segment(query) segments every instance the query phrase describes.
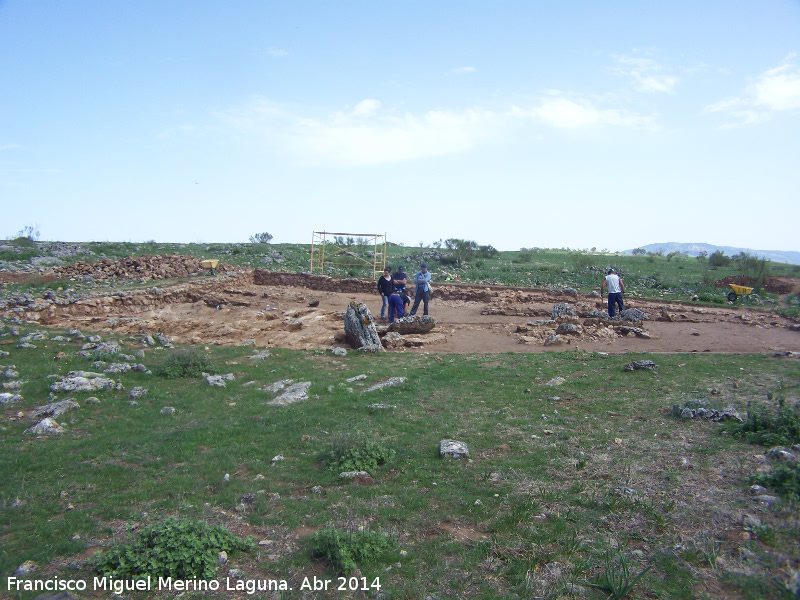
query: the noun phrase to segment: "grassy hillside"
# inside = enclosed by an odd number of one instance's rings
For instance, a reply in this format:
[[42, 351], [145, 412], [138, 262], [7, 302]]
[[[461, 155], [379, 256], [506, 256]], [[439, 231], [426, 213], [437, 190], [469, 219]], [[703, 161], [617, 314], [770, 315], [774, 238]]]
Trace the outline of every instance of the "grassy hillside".
[[[490, 246], [462, 253], [440, 248], [407, 247], [388, 244], [386, 263], [394, 268], [402, 263], [412, 277], [420, 262], [426, 261], [437, 282], [448, 278], [465, 283], [490, 284], [530, 287], [573, 287], [584, 293], [598, 289], [608, 267], [614, 267], [623, 275], [629, 295], [647, 298], [687, 301], [695, 295], [703, 304], [725, 303], [728, 287], [716, 287], [713, 283], [727, 277], [743, 275], [741, 265], [732, 260], [729, 265], [715, 266], [710, 259], [690, 258], [680, 254], [664, 255], [653, 253], [635, 256], [609, 253], [536, 248], [510, 252], [495, 252]], [[306, 273], [310, 268], [311, 245], [298, 244], [177, 244], [96, 242], [76, 244], [33, 242], [24, 237], [0, 245], [0, 267], [35, 270], [37, 265], [51, 266], [79, 261], [95, 261], [147, 254], [177, 254], [206, 258], [217, 258], [229, 265]], [[333, 246], [326, 253], [324, 273], [334, 277], [372, 277], [372, 246], [354, 246], [344, 248], [352, 254], [345, 254]], [[793, 315], [799, 312], [797, 299], [781, 299], [782, 294], [761, 293], [761, 308]], [[800, 277], [800, 266], [765, 262], [766, 272], [772, 276]], [[21, 287], [7, 286], [9, 290], [19, 291]]]

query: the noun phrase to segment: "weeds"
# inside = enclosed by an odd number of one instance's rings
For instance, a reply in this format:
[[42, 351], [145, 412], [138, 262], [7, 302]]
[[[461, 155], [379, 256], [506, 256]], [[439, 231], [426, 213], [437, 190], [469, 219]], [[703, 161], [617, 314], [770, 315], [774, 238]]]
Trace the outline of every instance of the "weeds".
[[392, 460], [395, 455], [395, 450], [391, 449], [361, 433], [334, 435], [327, 447], [321, 452], [320, 461], [329, 469], [335, 472], [350, 471], [372, 471]]
[[632, 574], [626, 558], [623, 552], [619, 550], [615, 551], [609, 550], [605, 553], [604, 562], [604, 569], [597, 577], [595, 581], [588, 584], [591, 586], [603, 590], [610, 593], [610, 598], [619, 599], [626, 597], [633, 589], [642, 577], [652, 569], [652, 565], [647, 567], [637, 575]]
[[171, 577], [175, 579], [211, 579], [215, 577], [219, 552], [246, 551], [254, 549], [252, 539], [242, 540], [220, 526], [210, 526], [205, 523], [169, 518], [161, 522], [147, 526], [138, 533], [132, 543], [118, 545], [95, 556], [91, 561], [92, 565], [102, 576], [120, 578], [135, 578], [149, 575], [153, 577]]
[[381, 533], [366, 530], [362, 531], [346, 529], [330, 526], [315, 533], [311, 538], [310, 547], [312, 557], [328, 560], [338, 572], [348, 574], [365, 565], [379, 563], [387, 553], [394, 548], [395, 544], [391, 538]]
[[193, 377], [200, 377], [203, 372], [214, 372], [214, 368], [210, 359], [195, 349], [174, 351], [154, 372], [158, 375], [170, 379]]

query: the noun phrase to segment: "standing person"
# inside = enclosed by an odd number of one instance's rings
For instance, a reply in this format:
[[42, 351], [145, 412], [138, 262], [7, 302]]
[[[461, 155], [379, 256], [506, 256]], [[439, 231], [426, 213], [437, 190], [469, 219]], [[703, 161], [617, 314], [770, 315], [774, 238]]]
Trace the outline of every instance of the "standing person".
[[608, 313], [612, 319], [615, 315], [615, 305], [618, 305], [620, 313], [624, 310], [623, 301], [623, 293], [625, 290], [624, 284], [620, 276], [616, 274], [614, 269], [610, 268], [607, 275], [604, 279], [601, 285], [601, 299], [603, 294], [604, 289], [608, 286]]
[[400, 295], [394, 292], [388, 297], [389, 310], [388, 308], [389, 320], [390, 322], [394, 322], [396, 318], [402, 318], [405, 314], [403, 300]]
[[410, 298], [407, 294], [406, 290], [407, 276], [405, 272], [405, 267], [401, 265], [398, 269], [392, 276], [394, 282], [395, 290], [403, 300], [405, 313], [407, 310], [408, 306], [410, 303]]
[[382, 298], [382, 304], [380, 316], [382, 320], [386, 318], [386, 311], [389, 301], [389, 296], [395, 291], [394, 282], [391, 273], [391, 269], [388, 267], [384, 269], [384, 274], [379, 279], [377, 283], [378, 290]]
[[427, 269], [427, 263], [421, 263], [420, 270], [414, 277], [415, 284], [415, 299], [414, 304], [409, 315], [415, 315], [421, 300], [424, 302], [423, 315], [428, 315], [428, 307], [430, 296], [430, 286], [431, 276]]

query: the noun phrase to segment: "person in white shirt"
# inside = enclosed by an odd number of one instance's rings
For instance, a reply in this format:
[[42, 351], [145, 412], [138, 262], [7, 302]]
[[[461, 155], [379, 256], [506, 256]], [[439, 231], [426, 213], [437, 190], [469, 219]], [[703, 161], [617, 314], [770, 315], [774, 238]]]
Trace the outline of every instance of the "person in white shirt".
[[615, 269], [611, 268], [601, 284], [601, 298], [606, 287], [608, 287], [608, 313], [612, 319], [615, 315], [615, 309], [618, 304], [620, 313], [624, 310], [623, 299], [623, 293], [625, 290], [624, 284], [620, 276], [616, 274]]

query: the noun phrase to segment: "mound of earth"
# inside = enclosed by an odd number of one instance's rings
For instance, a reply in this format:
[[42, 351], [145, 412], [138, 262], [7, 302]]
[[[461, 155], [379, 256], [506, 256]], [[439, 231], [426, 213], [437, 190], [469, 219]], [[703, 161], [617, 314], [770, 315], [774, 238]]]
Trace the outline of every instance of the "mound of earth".
[[[787, 294], [796, 293], [797, 287], [797, 281], [789, 278], [768, 277], [763, 287], [767, 292], [784, 295]], [[719, 280], [713, 284], [717, 287], [726, 287], [730, 284], [745, 286], [754, 288], [758, 287], [758, 282], [757, 278], [737, 276], [730, 276]]]

